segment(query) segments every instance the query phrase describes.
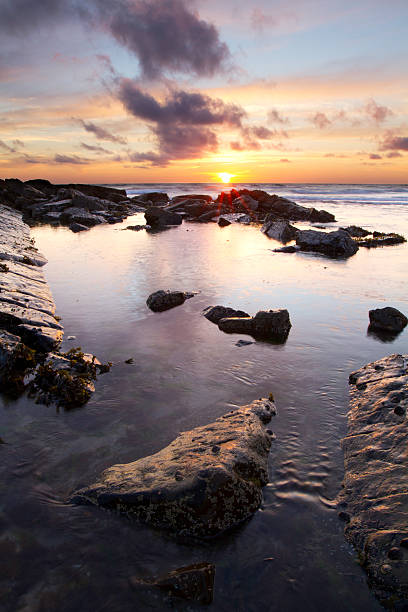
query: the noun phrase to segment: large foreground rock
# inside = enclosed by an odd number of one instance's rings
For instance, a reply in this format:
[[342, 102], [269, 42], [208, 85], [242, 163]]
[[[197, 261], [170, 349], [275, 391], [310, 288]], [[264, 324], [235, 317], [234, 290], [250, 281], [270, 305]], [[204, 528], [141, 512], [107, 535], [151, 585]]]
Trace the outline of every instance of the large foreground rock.
[[220, 319], [217, 324], [221, 330], [227, 333], [240, 333], [249, 334], [256, 338], [274, 340], [279, 342], [283, 342], [287, 339], [291, 326], [288, 310], [284, 309], [274, 309], [267, 311], [260, 311], [253, 317], [232, 317]]
[[349, 233], [343, 230], [339, 230], [327, 233], [314, 230], [299, 231], [296, 240], [296, 244], [304, 251], [311, 251], [318, 252], [333, 258], [346, 258], [352, 256], [357, 252], [359, 247], [351, 237]]
[[397, 309], [392, 307], [383, 307], [385, 308], [374, 309], [369, 311], [369, 319], [370, 323], [369, 328], [376, 329], [388, 332], [399, 332], [403, 330], [408, 323], [408, 318], [401, 312]]
[[408, 398], [408, 355], [392, 355], [362, 367], [350, 375], [350, 406], [347, 435], [343, 442], [345, 472], [343, 492], [341, 496], [342, 516], [348, 521], [345, 528], [345, 535], [357, 549], [362, 563], [367, 572], [369, 580], [377, 595], [390, 610], [406, 610], [408, 605], [408, 479], [407, 460], [408, 438], [407, 416]]
[[182, 216], [177, 213], [167, 211], [162, 208], [155, 206], [151, 206], [146, 209], [145, 215], [146, 223], [152, 227], [172, 225], [180, 225], [182, 222]]
[[98, 482], [75, 493], [70, 501], [82, 504], [94, 504], [119, 511], [155, 527], [168, 530], [174, 535], [204, 538], [211, 537], [233, 527], [251, 516], [260, 505], [262, 498], [262, 488], [268, 481], [267, 462], [273, 434], [265, 427], [276, 412], [274, 403], [266, 399], [261, 399], [230, 412], [209, 425], [181, 433], [168, 447], [153, 455], [128, 464], [116, 465], [104, 471]]
[[283, 243], [285, 243], [296, 239], [299, 230], [288, 222], [284, 220], [280, 221], [275, 221], [274, 218], [270, 218], [268, 214], [261, 229], [261, 232], [266, 234], [270, 238], [277, 240]]

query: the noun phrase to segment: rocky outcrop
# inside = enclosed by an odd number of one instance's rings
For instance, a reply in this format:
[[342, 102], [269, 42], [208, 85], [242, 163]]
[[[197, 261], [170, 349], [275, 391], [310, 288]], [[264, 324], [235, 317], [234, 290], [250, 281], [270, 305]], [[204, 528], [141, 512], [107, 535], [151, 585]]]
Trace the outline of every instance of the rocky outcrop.
[[260, 505], [262, 498], [262, 487], [268, 482], [267, 463], [273, 433], [267, 429], [267, 424], [276, 412], [274, 404], [271, 400], [261, 399], [226, 414], [209, 425], [181, 433], [170, 445], [153, 455], [128, 464], [116, 465], [104, 471], [96, 483], [73, 494], [71, 502], [82, 504], [94, 504], [119, 511], [137, 520], [170, 532], [174, 535], [201, 538], [213, 537], [235, 526], [251, 516]]
[[193, 293], [177, 291], [163, 290], [159, 290], [151, 294], [150, 294], [146, 301], [147, 306], [154, 312], [161, 312], [172, 308], [182, 304], [188, 299], [194, 296]]
[[339, 230], [327, 233], [314, 230], [299, 231], [296, 239], [296, 243], [302, 251], [309, 251], [318, 252], [332, 258], [347, 258], [355, 254], [358, 250], [358, 245], [351, 237], [349, 233], [343, 230]]
[[265, 234], [270, 238], [274, 239], [283, 243], [285, 243], [296, 239], [299, 230], [293, 226], [287, 221], [276, 221], [272, 215], [272, 217], [268, 214], [260, 231]]
[[361, 238], [370, 235], [370, 231], [366, 230], [363, 228], [359, 226], [352, 225], [344, 228], [339, 228], [341, 229], [348, 232], [353, 238]]
[[218, 325], [221, 330], [227, 333], [240, 333], [249, 334], [256, 338], [273, 340], [279, 342], [285, 342], [291, 328], [291, 324], [288, 311], [285, 309], [277, 309], [267, 311], [260, 311], [253, 317], [235, 317], [223, 318], [218, 321]]
[[367, 573], [371, 586], [384, 605], [391, 610], [405, 610], [408, 604], [408, 491], [407, 451], [408, 445], [407, 411], [408, 405], [408, 355], [391, 355], [363, 367], [350, 375], [350, 405], [347, 435], [343, 441], [345, 473], [342, 493], [340, 497], [340, 516], [346, 521], [345, 534], [358, 551], [361, 562]]
[[237, 223], [248, 224], [251, 222], [251, 218], [248, 214], [242, 213], [227, 213], [220, 216], [217, 223], [221, 226], [226, 225], [233, 223]]
[[380, 330], [393, 333], [402, 331], [408, 323], [407, 317], [397, 309], [392, 307], [384, 307], [384, 308], [369, 310], [369, 319], [370, 323], [369, 328], [375, 330]]
[[404, 236], [394, 233], [386, 233], [378, 232], [374, 231], [371, 237], [367, 237], [362, 239], [357, 239], [357, 245], [368, 248], [375, 248], [385, 246], [389, 246], [401, 244], [407, 242]]
[[220, 305], [210, 306], [203, 310], [202, 314], [209, 320], [214, 323], [218, 323], [221, 319], [225, 318], [238, 317], [249, 317], [250, 315], [243, 311], [234, 309], [229, 307], [225, 307]]
[[49, 223], [53, 225], [63, 225], [72, 226], [72, 231], [78, 231], [78, 225], [90, 227], [102, 223], [113, 223], [120, 222], [129, 215], [141, 210], [127, 198], [125, 190], [91, 185], [53, 185], [49, 181], [38, 179], [24, 183], [16, 179], [0, 180], [0, 201], [9, 206], [23, 213], [23, 219], [31, 225], [39, 223]]
[[107, 371], [93, 356], [85, 355], [78, 349], [67, 353], [59, 353], [58, 349], [63, 337], [63, 329], [55, 313], [55, 305], [41, 268], [47, 260], [37, 251], [30, 236], [29, 227], [22, 221], [21, 214], [10, 208], [0, 205], [0, 391], [15, 397], [27, 390], [39, 402], [48, 403], [52, 401], [64, 407], [83, 405], [87, 400], [94, 389], [93, 382], [96, 377], [97, 368]]

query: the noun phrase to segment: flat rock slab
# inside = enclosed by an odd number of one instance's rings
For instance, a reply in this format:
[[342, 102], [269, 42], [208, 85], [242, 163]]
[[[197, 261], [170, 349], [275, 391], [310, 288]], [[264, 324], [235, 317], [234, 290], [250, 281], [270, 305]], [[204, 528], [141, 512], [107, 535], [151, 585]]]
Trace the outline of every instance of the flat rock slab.
[[408, 425], [407, 420], [408, 398], [408, 356], [395, 354], [367, 365], [350, 375], [350, 410], [348, 416], [348, 432], [342, 443], [345, 468], [344, 489], [340, 497], [341, 515], [348, 521], [345, 528], [345, 535], [357, 549], [362, 563], [367, 572], [370, 583], [379, 599], [390, 609], [401, 610], [408, 604]]
[[203, 538], [213, 537], [249, 518], [260, 505], [262, 498], [262, 487], [268, 482], [267, 463], [273, 433], [265, 427], [276, 412], [274, 403], [266, 399], [261, 399], [230, 412], [208, 425], [182, 433], [167, 447], [153, 455], [128, 464], [116, 465], [104, 471], [98, 482], [76, 492], [71, 498], [72, 502], [82, 504], [94, 504], [119, 511], [157, 528], [168, 530], [174, 535], [186, 537]]

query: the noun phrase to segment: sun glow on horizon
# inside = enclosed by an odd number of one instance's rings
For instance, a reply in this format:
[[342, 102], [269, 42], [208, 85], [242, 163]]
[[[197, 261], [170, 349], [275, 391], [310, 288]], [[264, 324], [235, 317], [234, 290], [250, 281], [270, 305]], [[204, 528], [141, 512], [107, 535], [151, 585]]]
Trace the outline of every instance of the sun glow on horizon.
[[223, 183], [230, 183], [231, 179], [235, 177], [236, 175], [224, 172], [220, 172], [219, 174], [218, 172], [218, 177], [220, 178]]

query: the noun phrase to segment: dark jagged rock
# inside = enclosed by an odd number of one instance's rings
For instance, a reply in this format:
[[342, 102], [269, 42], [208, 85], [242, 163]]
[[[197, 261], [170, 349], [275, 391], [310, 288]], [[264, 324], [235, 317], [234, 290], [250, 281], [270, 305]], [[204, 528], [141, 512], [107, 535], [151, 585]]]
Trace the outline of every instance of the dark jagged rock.
[[76, 233], [89, 230], [91, 228], [89, 227], [84, 225], [76, 222], [72, 222], [71, 224], [70, 222], [69, 228], [72, 232]]
[[341, 229], [348, 232], [353, 238], [360, 238], [368, 236], [371, 232], [368, 231], [361, 227], [353, 225], [343, 228], [339, 228]]
[[301, 249], [297, 246], [291, 246], [285, 246], [278, 249], [273, 249], [273, 252], [280, 253], [290, 253], [290, 254], [298, 252]]
[[269, 339], [283, 342], [287, 339], [291, 326], [288, 310], [284, 309], [276, 309], [267, 311], [260, 311], [253, 317], [233, 317], [223, 318], [218, 321], [218, 325], [221, 330], [227, 333], [242, 333], [249, 334], [256, 338]]
[[177, 203], [183, 201], [187, 201], [191, 200], [198, 201], [203, 201], [212, 202], [212, 198], [210, 195], [194, 194], [187, 194], [185, 195], [181, 195], [173, 197], [171, 201], [173, 203]]
[[296, 239], [299, 230], [293, 226], [287, 221], [277, 221], [268, 214], [261, 229], [261, 232], [266, 234], [270, 238], [277, 240], [283, 243], [285, 243]]
[[236, 310], [232, 308], [219, 305], [214, 306], [210, 306], [203, 310], [202, 314], [210, 321], [217, 324], [221, 319], [229, 317], [249, 317], [249, 314], [241, 310]]
[[361, 562], [368, 575], [369, 582], [381, 602], [390, 610], [403, 610], [408, 598], [408, 552], [403, 543], [407, 541], [408, 533], [408, 472], [406, 468], [406, 457], [408, 442], [407, 417], [408, 395], [408, 356], [395, 354], [364, 366], [350, 375], [350, 406], [347, 435], [342, 443], [344, 454], [345, 474], [342, 493], [339, 499], [340, 504], [348, 516], [348, 521], [345, 527], [345, 535], [358, 551]]
[[170, 531], [173, 535], [200, 538], [209, 538], [235, 526], [251, 516], [260, 505], [262, 497], [262, 487], [268, 482], [267, 463], [272, 436], [266, 425], [276, 412], [273, 402], [264, 398], [230, 412], [209, 425], [181, 433], [170, 445], [154, 455], [128, 464], [114, 466], [104, 471], [97, 483], [76, 492], [70, 500], [75, 503], [94, 504], [125, 513], [129, 516], [158, 528]]
[[339, 230], [327, 233], [314, 230], [299, 231], [296, 239], [296, 243], [302, 251], [311, 251], [318, 252], [333, 258], [346, 258], [355, 254], [358, 250], [358, 245], [351, 237], [349, 233], [343, 230]]
[[364, 247], [369, 248], [373, 248], [385, 246], [389, 246], [401, 244], [407, 241], [404, 236], [394, 233], [389, 233], [373, 232], [372, 238], [358, 239], [357, 241], [358, 245]]
[[153, 578], [149, 580], [139, 578], [134, 576], [129, 579], [130, 584], [134, 589], [139, 590], [141, 586], [157, 587], [173, 598], [194, 602], [203, 605], [208, 605], [212, 603], [213, 599], [213, 591], [215, 572], [215, 565], [213, 564], [204, 562], [181, 567], [157, 578]]
[[0, 328], [0, 391], [12, 396], [17, 396], [25, 390], [24, 377], [28, 369], [33, 368], [36, 364], [34, 351], [23, 344], [21, 338]]
[[407, 317], [397, 309], [389, 306], [383, 308], [370, 310], [369, 313], [370, 329], [377, 329], [389, 332], [399, 332], [403, 330], [408, 323]]
[[165, 203], [169, 202], [169, 198], [167, 193], [161, 192], [151, 192], [147, 193], [141, 194], [137, 196], [137, 201], [142, 202], [150, 202], [156, 205], [159, 203]]
[[218, 218], [218, 225], [221, 227], [225, 227], [231, 225], [231, 221], [230, 221], [226, 218], [222, 216]]
[[186, 299], [193, 297], [193, 293], [177, 291], [164, 290], [160, 290], [153, 293], [147, 298], [146, 303], [149, 308], [155, 312], [161, 312], [175, 307], [184, 303]]
[[230, 224], [235, 223], [248, 224], [251, 222], [251, 218], [248, 214], [240, 212], [241, 213], [225, 213], [220, 216], [218, 220], [218, 224], [220, 225], [220, 221], [221, 221], [221, 225], [222, 227], [222, 223], [228, 222]]
[[182, 222], [182, 216], [174, 212], [169, 212], [160, 207], [152, 206], [146, 209], [145, 215], [146, 223], [153, 227], [157, 226], [176, 225], [180, 225]]

